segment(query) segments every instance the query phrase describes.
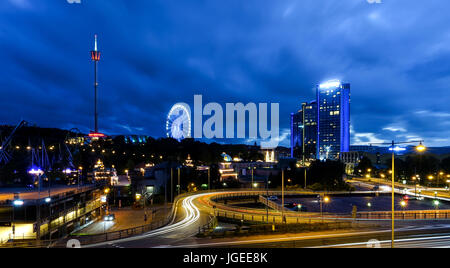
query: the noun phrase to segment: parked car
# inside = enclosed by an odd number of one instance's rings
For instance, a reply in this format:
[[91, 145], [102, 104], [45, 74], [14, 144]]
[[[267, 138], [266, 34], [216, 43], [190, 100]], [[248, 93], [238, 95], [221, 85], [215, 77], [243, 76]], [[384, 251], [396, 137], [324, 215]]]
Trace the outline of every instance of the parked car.
[[267, 199], [270, 201], [277, 201], [278, 199], [278, 197], [276, 196], [271, 196]]

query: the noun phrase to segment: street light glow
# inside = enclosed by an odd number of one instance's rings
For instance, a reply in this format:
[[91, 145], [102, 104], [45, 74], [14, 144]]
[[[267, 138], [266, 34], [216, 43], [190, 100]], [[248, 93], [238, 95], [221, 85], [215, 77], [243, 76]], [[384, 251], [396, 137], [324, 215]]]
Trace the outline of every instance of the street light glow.
[[18, 206], [23, 206], [24, 205], [24, 201], [22, 200], [14, 200], [13, 203], [13, 205], [17, 207]]
[[403, 208], [406, 207], [407, 203], [405, 200], [402, 200], [400, 203], [400, 204]]
[[426, 150], [427, 148], [421, 143], [416, 147], [416, 151], [421, 152], [427, 151]]

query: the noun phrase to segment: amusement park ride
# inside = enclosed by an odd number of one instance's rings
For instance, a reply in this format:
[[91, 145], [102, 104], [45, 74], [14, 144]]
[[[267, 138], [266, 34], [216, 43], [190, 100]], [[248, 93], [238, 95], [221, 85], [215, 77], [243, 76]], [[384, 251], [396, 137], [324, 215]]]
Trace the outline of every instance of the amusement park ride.
[[0, 165], [3, 165], [8, 163], [11, 159], [11, 152], [8, 150], [10, 150], [11, 142], [15, 133], [22, 127], [28, 124], [27, 123], [26, 121], [21, 121], [13, 130], [9, 135], [2, 143], [1, 147], [0, 148]]
[[[58, 145], [49, 147], [45, 145], [44, 139], [38, 144], [33, 146], [29, 143], [27, 150], [29, 153], [30, 165], [29, 173], [34, 175], [34, 172], [39, 171], [43, 175], [47, 172], [52, 171], [54, 165], [64, 166], [64, 173], [72, 173], [78, 171], [74, 166], [72, 153], [68, 146], [70, 145], [75, 151], [78, 150], [78, 145], [84, 144], [93, 141], [106, 138], [107, 136], [99, 131], [98, 122], [98, 69], [98, 63], [100, 60], [101, 53], [98, 49], [97, 35], [95, 35], [95, 39], [94, 50], [91, 51], [91, 59], [94, 64], [94, 102], [94, 123], [95, 121], [94, 131], [91, 131], [87, 136], [83, 134], [77, 129], [71, 129], [68, 133], [64, 141]], [[0, 144], [0, 167], [7, 165], [13, 159], [13, 152], [15, 148], [11, 145], [14, 137], [20, 129], [28, 125], [29, 123], [23, 120], [13, 128], [13, 129]], [[52, 151], [47, 151], [47, 149]]]

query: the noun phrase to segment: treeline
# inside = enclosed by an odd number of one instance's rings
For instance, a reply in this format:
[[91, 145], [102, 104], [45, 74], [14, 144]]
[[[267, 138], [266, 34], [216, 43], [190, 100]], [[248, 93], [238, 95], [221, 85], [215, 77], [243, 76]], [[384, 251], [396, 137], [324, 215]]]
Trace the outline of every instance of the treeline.
[[[394, 175], [396, 180], [405, 180], [409, 182], [413, 181], [416, 183], [423, 185], [442, 185], [440, 186], [448, 185], [447, 180], [450, 180], [450, 156], [441, 160], [430, 154], [424, 154], [422, 155], [410, 155], [403, 159], [399, 158], [395, 158], [395, 171]], [[387, 160], [382, 166], [374, 165], [369, 158], [364, 157], [356, 168], [355, 173], [360, 176], [379, 177], [384, 177], [389, 178], [391, 175], [392, 160]]]

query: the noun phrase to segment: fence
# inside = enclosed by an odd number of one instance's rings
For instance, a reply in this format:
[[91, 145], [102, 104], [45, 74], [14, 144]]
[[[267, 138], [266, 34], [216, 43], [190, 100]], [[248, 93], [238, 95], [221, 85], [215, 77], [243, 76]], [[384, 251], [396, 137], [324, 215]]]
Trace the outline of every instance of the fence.
[[[419, 220], [446, 219], [450, 219], [450, 210], [433, 210], [429, 211], [395, 211], [395, 219], [400, 220]], [[384, 220], [392, 219], [392, 212], [386, 211], [388, 212], [361, 212], [357, 213], [357, 218], [362, 219], [368, 219], [381, 220], [386, 219]]]

